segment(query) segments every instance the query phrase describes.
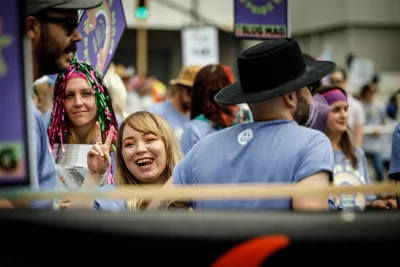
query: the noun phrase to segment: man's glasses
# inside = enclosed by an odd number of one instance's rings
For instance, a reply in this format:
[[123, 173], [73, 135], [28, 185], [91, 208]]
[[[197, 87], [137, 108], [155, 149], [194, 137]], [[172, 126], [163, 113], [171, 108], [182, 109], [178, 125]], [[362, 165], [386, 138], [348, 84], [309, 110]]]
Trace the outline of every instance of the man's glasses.
[[71, 36], [78, 27], [79, 23], [78, 21], [74, 19], [64, 18], [54, 17], [43, 15], [35, 15], [34, 17], [38, 20], [42, 22], [51, 23], [55, 23], [60, 24], [66, 29], [68, 37], [69, 36]]

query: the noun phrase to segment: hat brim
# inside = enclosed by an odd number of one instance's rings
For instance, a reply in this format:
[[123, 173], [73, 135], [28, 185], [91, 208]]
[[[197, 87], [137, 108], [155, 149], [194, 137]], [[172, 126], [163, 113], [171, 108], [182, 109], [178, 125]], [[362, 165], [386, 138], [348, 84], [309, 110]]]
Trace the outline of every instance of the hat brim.
[[191, 87], [193, 86], [193, 82], [192, 84], [191, 82], [179, 79], [173, 79], [168, 82], [172, 85], [180, 84], [186, 86]]
[[59, 9], [70, 9], [74, 10], [85, 9], [90, 9], [95, 8], [101, 6], [104, 1], [102, 0], [74, 0], [55, 6], [52, 8]]
[[[319, 80], [332, 72], [336, 68], [336, 64], [334, 62], [326, 61], [320, 61], [308, 60], [310, 61], [305, 61], [306, 67], [305, 73], [299, 77], [286, 83], [270, 89], [268, 90], [256, 92], [243, 92], [240, 81], [235, 82], [224, 88], [216, 94], [215, 101], [222, 104], [236, 104], [256, 102], [271, 99], [282, 95], [291, 92], [298, 90]], [[261, 83], [260, 86], [264, 86]]]

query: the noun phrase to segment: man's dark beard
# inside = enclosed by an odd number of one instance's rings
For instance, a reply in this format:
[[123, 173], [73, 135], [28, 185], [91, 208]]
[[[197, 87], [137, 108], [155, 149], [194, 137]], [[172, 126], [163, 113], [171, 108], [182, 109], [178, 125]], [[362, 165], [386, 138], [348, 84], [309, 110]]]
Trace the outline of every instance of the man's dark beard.
[[298, 105], [294, 115], [294, 121], [296, 121], [299, 125], [303, 125], [306, 123], [307, 123], [310, 113], [310, 106], [307, 102], [305, 98], [303, 98], [299, 92], [300, 91], [296, 91], [296, 93], [298, 101]]
[[48, 32], [48, 28], [45, 24], [41, 28], [41, 35], [40, 40], [36, 48], [36, 52], [38, 63], [39, 70], [41, 75], [47, 75], [60, 73], [65, 71], [67, 69], [61, 68], [59, 60], [63, 53], [64, 48], [60, 46], [57, 42], [53, 41]]

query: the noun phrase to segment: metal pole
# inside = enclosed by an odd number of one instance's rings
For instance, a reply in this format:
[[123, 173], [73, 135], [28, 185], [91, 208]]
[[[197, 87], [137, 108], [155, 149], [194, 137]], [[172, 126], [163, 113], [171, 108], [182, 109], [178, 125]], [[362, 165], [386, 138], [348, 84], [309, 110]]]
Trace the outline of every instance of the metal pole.
[[138, 23], [137, 34], [137, 70], [138, 76], [139, 76], [143, 77], [147, 75], [147, 67], [148, 69], [147, 62], [147, 28], [145, 24], [145, 22], [140, 22]]

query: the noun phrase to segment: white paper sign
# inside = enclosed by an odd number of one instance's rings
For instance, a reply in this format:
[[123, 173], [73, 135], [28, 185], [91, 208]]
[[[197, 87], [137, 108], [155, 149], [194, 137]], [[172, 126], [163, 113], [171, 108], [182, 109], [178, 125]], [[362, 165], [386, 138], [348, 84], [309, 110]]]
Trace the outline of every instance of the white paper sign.
[[189, 27], [182, 29], [181, 33], [182, 43], [182, 50], [183, 66], [194, 64], [205, 66], [211, 64], [219, 64], [219, 51], [218, 30], [213, 27]]
[[57, 177], [56, 188], [58, 189], [70, 191], [76, 191], [80, 188], [87, 173], [87, 155], [88, 151], [92, 148], [92, 145], [68, 144], [64, 144], [64, 154], [59, 144], [55, 144], [54, 149], [54, 155], [56, 166]]

